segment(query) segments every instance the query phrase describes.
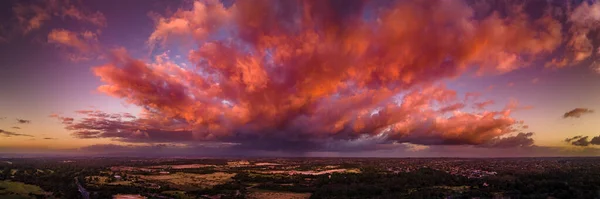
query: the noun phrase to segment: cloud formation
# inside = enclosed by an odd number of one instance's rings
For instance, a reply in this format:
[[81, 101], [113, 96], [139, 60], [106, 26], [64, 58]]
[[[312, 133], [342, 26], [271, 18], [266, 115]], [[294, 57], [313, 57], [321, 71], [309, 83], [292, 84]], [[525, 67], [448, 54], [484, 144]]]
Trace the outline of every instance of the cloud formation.
[[600, 136], [593, 137], [590, 141], [589, 138], [589, 136], [573, 136], [575, 137], [567, 138], [566, 137], [565, 142], [575, 146], [581, 146], [583, 147], [593, 145], [600, 145]]
[[599, 36], [597, 32], [600, 22], [600, 15], [596, 14], [600, 11], [600, 4], [593, 2], [583, 2], [572, 9], [571, 5], [564, 8], [567, 19], [566, 22], [569, 26], [566, 36], [565, 46], [566, 50], [561, 57], [552, 59], [550, 62], [546, 63], [546, 67], [559, 68], [585, 63], [584, 61], [591, 59], [593, 61], [598, 59], [597, 55], [598, 43], [593, 41]]
[[527, 132], [529, 133], [519, 133], [515, 136], [505, 137], [501, 138], [497, 138], [488, 143], [489, 147], [502, 148], [523, 147], [529, 147], [534, 146], [534, 141], [531, 137], [535, 133], [531, 132]]
[[7, 131], [0, 129], [0, 135], [6, 137], [20, 136], [33, 137], [32, 135], [24, 134], [17, 133], [13, 132]]
[[106, 27], [106, 18], [102, 13], [89, 11], [82, 6], [76, 3], [76, 1], [62, 0], [54, 0], [52, 1], [34, 1], [33, 3], [27, 4], [18, 3], [12, 8], [17, 18], [20, 30], [25, 34], [38, 29], [53, 18], [60, 18], [65, 19], [67, 18], [101, 27]]
[[[155, 29], [148, 39], [148, 44], [159, 48], [182, 40], [199, 45], [187, 57], [196, 67], [187, 67], [177, 64], [165, 55], [158, 55], [150, 62], [134, 58], [123, 48], [113, 50], [110, 63], [92, 69], [104, 84], [97, 90], [143, 108], [144, 112], [138, 116], [105, 113], [97, 110], [78, 112], [83, 118], [78, 120], [68, 117], [55, 115], [78, 138], [109, 138], [130, 143], [213, 142], [232, 144], [236, 148], [303, 151], [320, 150], [340, 151], [371, 150], [400, 147], [405, 143], [415, 145], [470, 145], [484, 147], [520, 147], [533, 145], [532, 133], [517, 133], [522, 122], [511, 117], [511, 113], [521, 108], [512, 103], [501, 110], [484, 110], [494, 101], [485, 101], [474, 104], [460, 100], [474, 97], [469, 95], [458, 97], [456, 92], [439, 83], [443, 79], [455, 77], [473, 69], [480, 75], [505, 73], [527, 66], [539, 57], [552, 53], [561, 44], [561, 23], [548, 14], [530, 17], [518, 6], [509, 13], [491, 12], [483, 16], [463, 1], [398, 1], [385, 6], [378, 2], [352, 1], [341, 3], [334, 1], [249, 1], [241, 0], [228, 7], [217, 1], [195, 1], [190, 9], [180, 9], [168, 16], [155, 16]], [[465, 107], [477, 107], [476, 111], [466, 112]], [[80, 42], [61, 42], [75, 47]]]
[[98, 55], [100, 51], [100, 45], [98, 41], [98, 35], [95, 33], [90, 31], [86, 31], [78, 33], [63, 29], [54, 29], [47, 35], [47, 42], [55, 45], [66, 53], [68, 60], [75, 61], [86, 60], [99, 57]]
[[563, 114], [563, 118], [579, 118], [583, 115], [585, 114], [589, 114], [594, 113], [594, 111], [590, 109], [584, 108], [576, 108]]
[[[227, 6], [216, 0], [194, 1], [190, 6], [165, 15], [153, 15], [155, 25], [146, 42], [154, 51], [182, 43], [195, 45], [186, 58], [193, 66], [179, 64], [163, 54], [149, 60], [132, 57], [124, 47], [111, 51], [111, 61], [92, 70], [104, 84], [97, 90], [144, 109], [140, 115], [113, 114], [95, 110], [78, 111], [81, 119], [59, 115], [55, 115], [75, 137], [85, 139], [106, 138], [129, 143], [218, 143], [241, 149], [301, 151], [322, 150], [334, 151], [375, 150], [412, 146], [464, 145], [482, 148], [534, 148], [533, 133], [519, 133], [528, 126], [510, 116], [514, 111], [526, 109], [511, 103], [498, 110], [490, 110], [493, 100], [480, 99], [474, 92], [461, 96], [440, 82], [474, 71], [477, 76], [503, 74], [546, 61], [559, 50], [568, 49], [568, 56], [556, 59], [546, 65], [571, 64], [590, 59], [588, 31], [596, 18], [584, 15], [586, 9], [593, 9], [594, 5], [585, 3], [561, 11], [569, 19], [564, 19], [545, 9], [532, 16], [524, 11], [526, 6], [503, 3], [506, 9], [490, 7], [485, 11], [464, 1], [345, 1], [261, 1], [238, 0]], [[57, 29], [47, 36], [49, 42], [81, 51], [92, 49], [97, 36]], [[576, 118], [592, 110], [574, 109], [563, 116]]]

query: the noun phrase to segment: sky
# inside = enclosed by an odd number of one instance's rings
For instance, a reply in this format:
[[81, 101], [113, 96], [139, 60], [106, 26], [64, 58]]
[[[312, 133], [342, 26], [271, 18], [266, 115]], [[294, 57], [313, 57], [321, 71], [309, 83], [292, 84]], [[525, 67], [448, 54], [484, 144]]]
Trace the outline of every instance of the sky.
[[99, 154], [215, 156], [317, 156], [340, 157], [501, 157], [544, 156], [600, 156], [600, 91], [600, 24], [600, 3], [593, 1], [528, 1], [494, 0], [482, 1], [442, 0], [424, 1], [402, 0], [326, 0], [320, 1], [226, 0], [199, 0], [165, 1], [160, 0], [100, 1], [61, 0], [7, 0], [0, 3], [0, 153], [29, 154]]

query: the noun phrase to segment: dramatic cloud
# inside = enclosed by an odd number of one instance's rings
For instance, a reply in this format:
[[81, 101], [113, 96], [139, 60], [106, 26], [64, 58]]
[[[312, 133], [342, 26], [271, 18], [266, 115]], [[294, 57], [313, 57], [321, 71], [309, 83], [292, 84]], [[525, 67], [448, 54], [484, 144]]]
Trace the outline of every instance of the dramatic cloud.
[[565, 139], [565, 142], [567, 142], [573, 145], [578, 146], [579, 146], [600, 145], [600, 136], [593, 137], [591, 140], [592, 141], [588, 140], [589, 136], [576, 136], [569, 138]]
[[80, 5], [75, 4], [75, 2], [66, 0], [54, 0], [52, 1], [35, 1], [31, 4], [28, 5], [19, 3], [13, 7], [13, 11], [15, 14], [22, 32], [26, 34], [41, 27], [45, 23], [49, 21], [54, 17], [68, 18], [87, 23], [100, 27], [106, 27], [106, 19], [102, 13], [98, 12], [90, 12], [86, 10]]
[[10, 128], [17, 129], [21, 129], [21, 128], [17, 126], [14, 126]]
[[32, 122], [30, 120], [20, 119], [16, 119], [17, 123], [22, 124], [28, 124]]
[[[153, 53], [173, 45], [183, 44], [191, 47], [185, 65], [170, 59], [167, 52], [148, 59], [132, 57], [124, 47], [111, 51], [111, 61], [91, 70], [104, 84], [97, 90], [142, 108], [142, 113], [138, 115], [108, 113], [97, 110], [78, 111], [79, 117], [55, 115], [75, 137], [85, 139], [107, 138], [136, 145], [143, 144], [183, 143], [187, 144], [214, 143], [236, 149], [280, 151], [354, 151], [407, 149], [418, 151], [426, 147], [457, 145], [481, 148], [534, 148], [533, 133], [518, 133], [529, 126], [511, 117], [512, 112], [528, 109], [513, 101], [499, 110], [488, 110], [495, 101], [482, 99], [481, 94], [470, 92], [462, 96], [441, 82], [464, 74], [485, 75], [502, 74], [545, 62], [559, 50], [567, 49], [568, 55], [551, 61], [546, 65], [573, 64], [595, 57], [587, 51], [588, 35], [593, 33], [594, 16], [585, 16], [585, 9], [595, 10], [595, 5], [585, 3], [563, 10], [565, 17], [559, 17], [548, 9], [540, 9], [539, 13], [530, 15], [525, 12], [526, 5], [487, 6], [485, 11], [461, 1], [298, 1], [239, 0], [226, 5], [216, 0], [205, 0], [192, 3], [166, 15], [151, 13], [155, 26], [146, 41]], [[78, 33], [56, 28], [48, 36], [48, 42], [80, 52], [96, 52], [97, 35], [92, 32]], [[83, 12], [69, 11], [65, 16], [103, 26], [93, 20], [82, 20]], [[592, 110], [575, 108], [563, 117], [578, 117]], [[541, 2], [541, 8], [552, 5]]]
[[[292, 118], [291, 124], [277, 128], [266, 126], [263, 131], [252, 129], [253, 125], [274, 125], [260, 119], [238, 127], [233, 126], [231, 131], [238, 132], [234, 134], [228, 131], [220, 132], [211, 132], [182, 118], [172, 117], [164, 117], [155, 113], [146, 113], [142, 119], [128, 114], [110, 114], [95, 110], [76, 111], [84, 117], [80, 120], [56, 115], [51, 115], [62, 121], [75, 137], [86, 139], [95, 138], [111, 138], [118, 141], [148, 143], [163, 143], [167, 142], [182, 143], [200, 143], [212, 141], [238, 149], [259, 150], [309, 151], [314, 150], [337, 151], [357, 151], [390, 149], [407, 147], [398, 143], [408, 143], [422, 145], [480, 145], [484, 147], [508, 147], [511, 140], [498, 139], [497, 137], [515, 131], [511, 126], [517, 122], [508, 116], [510, 110], [477, 114], [456, 112], [448, 117], [435, 116], [440, 111], [429, 107], [434, 103], [456, 100], [455, 93], [442, 87], [429, 87], [420, 91], [415, 91], [405, 94], [401, 104], [379, 108], [376, 113], [363, 112], [359, 117], [339, 121], [342, 116], [353, 111], [342, 111], [341, 104], [320, 108], [310, 117], [304, 115], [299, 118]], [[527, 142], [510, 146], [528, 146]], [[345, 106], [352, 105], [347, 101]], [[338, 109], [338, 113], [331, 112]], [[353, 99], [361, 101], [366, 99]], [[362, 98], [370, 95], [363, 95]]]
[[54, 44], [61, 49], [66, 52], [67, 58], [72, 61], [87, 60], [93, 58], [97, 58], [100, 49], [98, 41], [97, 34], [89, 31], [78, 33], [63, 29], [54, 29], [47, 35], [47, 43]]
[[20, 136], [33, 137], [32, 135], [24, 134], [17, 133], [13, 132], [7, 131], [0, 129], [0, 135], [5, 137]]
[[46, 140], [54, 140], [57, 138], [46, 137], [42, 139]]
[[[80, 120], [56, 115], [77, 138], [111, 138], [119, 141], [155, 143], [172, 142], [205, 142], [234, 143], [237, 148], [302, 151], [319, 150], [342, 151], [404, 147], [405, 143], [417, 145], [470, 145], [495, 147], [532, 146], [531, 133], [505, 137], [519, 130], [514, 126], [523, 124], [509, 115], [517, 109], [523, 109], [512, 102], [503, 109], [495, 111], [484, 110], [492, 101], [471, 104], [439, 82], [444, 79], [455, 77], [473, 68], [481, 75], [506, 73], [528, 65], [538, 57], [553, 52], [561, 42], [561, 24], [550, 15], [527, 16], [520, 7], [503, 14], [492, 12], [486, 15], [474, 15], [474, 10], [462, 1], [397, 1], [388, 6], [375, 2], [351, 1], [340, 4], [333, 1], [247, 1], [241, 0], [228, 7], [217, 1], [195, 1], [190, 10], [180, 9], [169, 16], [155, 16], [156, 27], [147, 42], [152, 46], [185, 40], [197, 44], [198, 48], [190, 51], [188, 58], [197, 67], [185, 67], [174, 62], [165, 54], [156, 56], [150, 63], [131, 57], [123, 48], [112, 51], [112, 62], [94, 68], [93, 72], [105, 83], [97, 90], [144, 108], [144, 112], [137, 117], [93, 111], [79, 111], [84, 117]], [[464, 112], [463, 107], [479, 107], [475, 112]], [[475, 98], [470, 93], [464, 99]]]
[[584, 108], [576, 108], [563, 114], [563, 118], [570, 118], [568, 117], [575, 118], [580, 118], [582, 115], [587, 114], [593, 113], [594, 111], [590, 109]]
[[596, 2], [590, 2], [584, 1], [578, 5], [574, 9], [570, 10], [568, 5], [566, 11], [567, 16], [568, 32], [565, 43], [566, 52], [562, 53], [565, 56], [558, 58], [553, 58], [550, 62], [546, 63], [546, 67], [559, 68], [581, 64], [588, 64], [591, 62], [585, 62], [588, 60], [592, 60], [591, 68], [598, 72], [597, 63], [600, 57], [596, 56], [600, 53], [597, 49], [600, 47], [596, 41], [599, 35], [598, 33], [600, 22], [600, 4]]

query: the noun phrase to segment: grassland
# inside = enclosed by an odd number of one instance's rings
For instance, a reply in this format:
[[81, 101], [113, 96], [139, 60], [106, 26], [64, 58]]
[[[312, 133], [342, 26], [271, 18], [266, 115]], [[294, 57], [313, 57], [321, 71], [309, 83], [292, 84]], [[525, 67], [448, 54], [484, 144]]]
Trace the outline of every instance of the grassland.
[[303, 193], [283, 192], [276, 191], [258, 190], [252, 190], [254, 191], [250, 193], [247, 198], [252, 199], [306, 199], [310, 198], [311, 194], [309, 193]]
[[218, 172], [210, 174], [200, 174], [184, 173], [178, 172], [173, 174], [165, 175], [142, 175], [138, 176], [140, 179], [171, 184], [179, 187], [186, 188], [201, 188], [206, 189], [211, 188], [216, 185], [223, 184], [231, 180], [231, 178], [236, 175], [231, 173]]
[[0, 198], [14, 198], [12, 199], [21, 198], [36, 198], [32, 196], [34, 195], [48, 195], [38, 186], [26, 184], [20, 182], [6, 181], [0, 181]]
[[165, 194], [173, 197], [179, 199], [193, 199], [196, 197], [187, 195], [185, 191], [163, 191], [162, 194]]
[[109, 177], [103, 176], [87, 176], [86, 179], [86, 183], [96, 185], [130, 185], [134, 182], [130, 181], [120, 180], [119, 181], [109, 182]]

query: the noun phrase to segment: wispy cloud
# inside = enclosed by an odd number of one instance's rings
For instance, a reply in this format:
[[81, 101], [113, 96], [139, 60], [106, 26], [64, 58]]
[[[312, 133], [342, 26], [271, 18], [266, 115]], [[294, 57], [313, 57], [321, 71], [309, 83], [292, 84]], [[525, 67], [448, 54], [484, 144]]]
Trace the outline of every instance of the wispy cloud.
[[0, 129], [0, 135], [7, 137], [20, 136], [33, 137], [32, 135], [24, 134], [17, 133], [13, 132], [7, 131]]
[[89, 11], [81, 5], [77, 4], [77, 1], [59, 0], [54, 1], [41, 1], [33, 2], [28, 4], [20, 2], [13, 6], [13, 11], [18, 22], [19, 27], [24, 34], [30, 33], [30, 32], [41, 28], [46, 23], [47, 23], [53, 19], [63, 19], [68, 18], [98, 26], [99, 27], [106, 27], [106, 19], [104, 15], [98, 11], [94, 12]]
[[600, 136], [593, 137], [590, 141], [589, 138], [589, 136], [583, 136], [579, 135], [581, 136], [575, 136], [570, 138], [566, 138], [565, 141], [566, 142], [572, 145], [577, 146], [581, 146], [583, 147], [593, 145], [600, 145]]

